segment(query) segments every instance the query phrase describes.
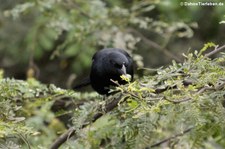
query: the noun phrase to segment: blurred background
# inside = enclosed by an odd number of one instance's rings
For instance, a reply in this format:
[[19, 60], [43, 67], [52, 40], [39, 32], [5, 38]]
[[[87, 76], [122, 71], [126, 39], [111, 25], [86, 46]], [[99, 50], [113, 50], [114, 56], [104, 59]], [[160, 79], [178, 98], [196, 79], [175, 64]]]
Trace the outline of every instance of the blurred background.
[[[223, 6], [182, 6], [184, 1], [176, 0], [31, 0], [27, 1], [19, 0], [0, 0], [0, 69], [4, 69], [4, 76], [24, 80], [30, 77], [34, 77], [44, 83], [52, 83], [63, 88], [70, 88], [84, 77], [88, 76], [90, 68], [92, 55], [97, 51], [106, 47], [113, 47], [126, 49], [132, 55], [136, 65], [136, 72], [137, 76], [141, 76], [145, 73], [143, 68], [149, 68], [153, 69], [168, 65], [174, 60], [178, 62], [182, 62], [183, 58], [182, 54], [201, 49], [205, 43], [210, 42], [220, 45], [225, 44], [225, 24], [222, 23], [225, 18], [225, 2], [222, 0], [215, 0], [211, 2], [223, 3]], [[193, 0], [187, 2], [199, 2], [202, 0]]]

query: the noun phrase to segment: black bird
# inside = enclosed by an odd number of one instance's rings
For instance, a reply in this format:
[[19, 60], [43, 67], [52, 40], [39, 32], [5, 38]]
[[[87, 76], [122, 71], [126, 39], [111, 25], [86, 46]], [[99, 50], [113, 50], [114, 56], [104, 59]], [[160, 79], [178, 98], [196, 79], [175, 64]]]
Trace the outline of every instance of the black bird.
[[75, 89], [78, 88], [88, 85], [90, 83], [93, 89], [98, 92], [98, 93], [103, 95], [104, 94], [108, 95], [109, 94], [110, 86], [116, 86], [116, 84], [110, 80], [118, 81], [119, 84], [126, 84], [127, 82], [121, 79], [120, 75], [127, 75], [127, 74], [131, 76], [131, 81], [133, 78], [133, 61], [132, 59], [127, 52], [121, 49], [113, 48], [107, 48], [99, 51], [95, 53], [92, 59], [92, 63], [90, 75], [90, 78], [86, 79], [85, 79], [83, 83], [76, 86]]
[[117, 85], [110, 80], [118, 81], [119, 84], [124, 84], [127, 82], [123, 80], [122, 80], [120, 76], [123, 75], [129, 74], [131, 77], [131, 81], [133, 78], [133, 61], [132, 59], [127, 52], [121, 49], [111, 48], [106, 48], [95, 53], [92, 59], [92, 65], [91, 69], [90, 78], [91, 84], [94, 90], [95, 90], [100, 94], [108, 94], [110, 85], [111, 86], [113, 86]]

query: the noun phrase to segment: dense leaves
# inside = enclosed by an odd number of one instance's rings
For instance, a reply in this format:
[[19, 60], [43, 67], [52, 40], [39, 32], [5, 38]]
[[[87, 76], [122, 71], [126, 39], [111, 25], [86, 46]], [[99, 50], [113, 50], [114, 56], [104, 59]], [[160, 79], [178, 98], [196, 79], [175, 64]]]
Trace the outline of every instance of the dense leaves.
[[[148, 76], [131, 82], [127, 85], [117, 87], [120, 92], [112, 96], [107, 97], [104, 102], [101, 96], [94, 93], [86, 94], [82, 94], [57, 88], [53, 85], [45, 86], [33, 79], [25, 81], [10, 79], [1, 79], [1, 120], [1, 137], [4, 141], [3, 145], [17, 145], [18, 147], [27, 146], [37, 146], [41, 148], [49, 147], [56, 138], [58, 133], [65, 132], [65, 125], [56, 117], [57, 113], [51, 112], [51, 107], [53, 102], [66, 97], [72, 99], [75, 108], [68, 112], [72, 112], [73, 126], [76, 132], [76, 136], [63, 143], [62, 148], [97, 148], [100, 146], [106, 148], [149, 148], [153, 147], [194, 148], [208, 148], [225, 147], [224, 137], [225, 109], [223, 106], [225, 91], [225, 74], [224, 70], [225, 56], [222, 52], [220, 57], [212, 60], [196, 52], [192, 54], [185, 55], [185, 62], [181, 63], [174, 63], [166, 68], [161, 68], [157, 70], [157, 74]], [[106, 105], [119, 97], [119, 102], [116, 107], [110, 110], [104, 109], [104, 105]], [[92, 118], [98, 111], [102, 111], [104, 115], [92, 122]], [[59, 107], [58, 114], [63, 114]], [[210, 46], [210, 43], [204, 46], [206, 47]]]
[[215, 7], [186, 7], [180, 5], [181, 0], [168, 1], [162, 0], [127, 0], [123, 1], [119, 0], [90, 0], [86, 1], [78, 0], [44, 0], [16, 1], [12, 0], [2, 1], [0, 8], [1, 13], [0, 18], [0, 67], [3, 67], [7, 76], [12, 76], [19, 79], [26, 79], [26, 71], [30, 68], [34, 69], [36, 78], [46, 83], [52, 83], [62, 87], [70, 87], [71, 81], [70, 76], [75, 75], [79, 77], [87, 73], [91, 63], [90, 57], [97, 51], [105, 47], [112, 47], [126, 49], [133, 57], [138, 67], [143, 67], [144, 63], [148, 67], [157, 67], [161, 65], [167, 65], [173, 58], [177, 61], [182, 61], [181, 54], [190, 48], [199, 49], [204, 42], [213, 41], [219, 44], [223, 44], [224, 34], [224, 26], [220, 24], [224, 18], [225, 9], [221, 6]]
[[[225, 45], [219, 47], [208, 40], [219, 44], [224, 44], [224, 6], [210, 7], [189, 7], [180, 5], [181, 0], [168, 1], [162, 0], [72, 0], [32, 0], [28, 1], [0, 0], [0, 105], [0, 148], [22, 149], [27, 148], [43, 149], [58, 146], [62, 148], [85, 148], [135, 148], [139, 149], [158, 148], [205, 148], [209, 149], [216, 148], [225, 148], [225, 70], [225, 54], [218, 52], [224, 49]], [[107, 97], [103, 97], [94, 92], [81, 93], [56, 87], [60, 86], [70, 86], [76, 76], [82, 75], [90, 65], [92, 54], [104, 47], [112, 47], [125, 49], [131, 54], [138, 68], [138, 73], [144, 77], [135, 76], [134, 82], [130, 82], [125, 76], [128, 85], [120, 85], [111, 91], [116, 94]], [[144, 64], [148, 67], [165, 66], [157, 69], [143, 68]], [[208, 58], [217, 53], [218, 57]], [[185, 51], [191, 47], [190, 52]], [[213, 52], [207, 52], [214, 48]], [[222, 0], [215, 0], [216, 3]], [[24, 80], [14, 79], [19, 78]]]

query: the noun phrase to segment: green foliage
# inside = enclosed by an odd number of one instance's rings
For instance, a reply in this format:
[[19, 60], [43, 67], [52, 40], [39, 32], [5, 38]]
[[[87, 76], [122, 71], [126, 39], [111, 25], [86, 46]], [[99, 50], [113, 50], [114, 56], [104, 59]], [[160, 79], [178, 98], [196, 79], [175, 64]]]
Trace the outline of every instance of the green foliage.
[[[139, 53], [142, 53], [142, 49], [147, 46], [149, 51], [149, 43], [145, 41], [143, 37], [135, 33], [139, 32], [144, 35], [148, 32], [152, 40], [166, 48], [169, 40], [180, 38], [191, 38], [194, 34], [193, 29], [199, 25], [194, 21], [198, 20], [196, 13], [202, 10], [198, 7], [180, 7], [180, 0], [170, 1], [147, 0], [138, 1], [134, 0], [131, 4], [126, 3], [119, 0], [111, 1], [95, 0], [90, 0], [86, 2], [79, 0], [75, 2], [73, 0], [63, 1], [49, 0], [45, 1], [39, 0], [33, 0], [26, 2], [13, 2], [8, 9], [4, 9], [3, 24], [1, 27], [3, 30], [0, 35], [3, 40], [0, 43], [0, 53], [6, 53], [6, 58], [9, 64], [23, 63], [27, 63], [29, 57], [37, 61], [45, 58], [46, 52], [51, 53], [50, 58], [70, 59], [71, 68], [70, 69], [79, 74], [91, 64], [90, 58], [95, 51], [103, 47], [117, 47], [126, 49], [133, 54], [138, 66], [143, 67], [143, 60]], [[159, 49], [153, 46], [150, 50]], [[10, 35], [16, 35], [12, 38]], [[12, 44], [3, 44], [9, 42]], [[220, 11], [221, 16], [224, 14]], [[17, 55], [21, 55], [20, 59]], [[166, 54], [165, 59], [168, 58]]]
[[57, 134], [65, 131], [65, 125], [55, 117], [57, 116], [65, 114], [62, 110], [58, 109], [58, 112], [54, 113], [52, 112], [51, 108], [54, 102], [59, 99], [68, 97], [69, 98], [74, 99], [74, 103], [83, 101], [83, 99], [90, 99], [96, 97], [96, 93], [92, 94], [84, 94], [76, 93], [58, 88], [51, 84], [47, 86], [42, 84], [35, 79], [31, 78], [26, 81], [4, 78], [2, 76], [4, 71], [1, 71], [0, 82], [0, 118], [1, 116], [0, 125], [0, 148], [23, 148], [32, 147], [38, 146], [38, 148], [45, 148], [51, 144], [53, 140], [57, 137]]
[[[153, 147], [160, 148], [225, 148], [225, 126], [224, 89], [225, 75], [225, 56], [223, 52], [217, 59], [210, 59], [203, 55], [208, 48], [218, 48], [214, 43], [208, 43], [199, 51], [184, 55], [185, 61], [181, 63], [173, 62], [168, 67], [157, 69], [156, 75], [148, 75], [129, 83], [129, 76], [122, 76], [129, 84], [116, 87], [120, 92], [112, 96], [103, 98], [95, 93], [79, 93], [58, 88], [54, 85], [45, 85], [32, 78], [25, 81], [6, 78], [2, 77], [4, 73], [0, 68], [0, 148], [48, 148], [59, 135], [66, 131], [66, 125], [57, 117], [69, 114], [72, 118], [73, 126], [76, 131], [76, 137], [70, 139], [62, 145], [62, 148], [139, 148], [149, 148]], [[149, 60], [155, 57], [158, 62], [172, 55], [167, 53], [164, 58], [161, 52], [158, 57], [151, 53], [155, 49], [168, 53], [165, 47], [169, 47], [168, 43], [174, 40], [177, 44], [177, 38], [190, 38], [194, 36], [193, 28], [196, 28], [202, 21], [207, 27], [203, 16], [207, 16], [207, 22], [214, 24], [212, 32], [217, 32], [213, 29], [218, 27], [218, 21], [213, 21], [214, 17], [209, 16], [217, 14], [215, 19], [223, 20], [224, 11], [223, 7], [215, 7], [206, 13], [204, 7], [180, 7], [180, 0], [169, 1], [135, 0], [130, 3], [118, 0], [94, 0], [84, 1], [80, 0], [72, 1], [53, 0], [12, 1], [8, 0], [1, 4], [0, 9], [4, 11], [4, 16], [0, 15], [0, 51], [2, 66], [9, 67], [19, 63], [27, 65], [29, 59], [31, 63], [37, 60], [43, 61], [47, 52], [51, 58], [71, 59], [71, 67], [78, 74], [92, 62], [90, 58], [99, 47], [117, 47], [126, 49], [130, 52], [139, 67], [143, 67], [143, 58], [134, 50], [147, 49], [144, 53]], [[59, 108], [53, 112], [52, 105], [62, 99], [70, 99], [74, 108], [66, 110]], [[116, 108], [107, 112], [103, 107], [116, 98], [121, 99]], [[92, 122], [94, 114], [100, 110], [104, 115], [96, 121]], [[182, 48], [173, 48], [181, 51], [185, 45], [181, 43]], [[207, 29], [199, 34], [211, 32]], [[199, 39], [194, 42], [201, 43]], [[9, 7], [4, 8], [8, 3]], [[163, 46], [156, 46], [157, 43]], [[148, 50], [151, 56], [147, 55]], [[146, 37], [151, 36], [151, 40]]]
[[[44, 85], [33, 79], [25, 81], [3, 78], [0, 81], [0, 99], [1, 117], [0, 128], [1, 146], [14, 146], [14, 148], [32, 147], [37, 146], [40, 148], [48, 148], [53, 141], [57, 138], [58, 134], [65, 131], [65, 126], [56, 116], [64, 113], [59, 108], [57, 113], [53, 113], [51, 109], [53, 102], [66, 97], [72, 99], [75, 106], [75, 108], [68, 112], [72, 114], [73, 124], [76, 131], [76, 139], [72, 138], [63, 144], [61, 148], [97, 148], [101, 147], [108, 148], [147, 148], [156, 147], [160, 148], [164, 147], [175, 148], [208, 148], [225, 147], [224, 117], [225, 109], [223, 105], [225, 92], [225, 74], [224, 70], [225, 56], [223, 52], [220, 57], [212, 60], [199, 54], [205, 51], [207, 47], [215, 46], [211, 43], [207, 43], [200, 52], [191, 53], [185, 56], [185, 62], [181, 63], [172, 62], [174, 63], [166, 68], [157, 70], [157, 74], [144, 77], [126, 85], [117, 87], [120, 92], [108, 97], [103, 101], [101, 97], [95, 93], [84, 93], [82, 94], [71, 91], [58, 88], [53, 85]], [[107, 112], [95, 122], [91, 122], [93, 117], [98, 110], [105, 112], [104, 106], [116, 98], [121, 99], [116, 108]], [[98, 109], [100, 105], [104, 105], [102, 109]], [[129, 80], [125, 75], [123, 78]], [[84, 124], [87, 127], [83, 128]]]
[[[25, 54], [32, 55], [37, 59], [41, 59], [46, 51], [53, 51], [52, 58], [56, 56], [67, 58], [76, 57], [73, 63], [74, 70], [79, 72], [90, 64], [90, 58], [96, 50], [96, 46], [111, 47], [118, 47], [130, 50], [134, 50], [136, 47], [135, 45], [139, 40], [126, 31], [126, 26], [130, 23], [132, 23], [131, 19], [138, 19], [140, 16], [134, 14], [142, 8], [135, 8], [130, 14], [128, 9], [115, 6], [109, 9], [104, 2], [100, 0], [96, 0], [87, 2], [80, 1], [61, 1], [49, 0], [47, 1], [31, 1], [18, 4], [10, 10], [6, 10], [4, 14], [7, 17], [11, 17], [15, 19], [25, 19], [28, 17], [32, 17], [32, 22], [29, 26], [29, 30], [26, 31], [25, 39], [21, 42], [25, 44]], [[145, 5], [150, 5], [150, 2]]]
[[225, 23], [225, 21], [221, 21], [220, 24]]
[[[118, 87], [122, 95], [121, 102], [116, 109], [106, 114], [95, 123], [84, 129], [79, 131], [78, 138], [75, 142], [71, 141], [72, 146], [77, 146], [85, 148], [96, 148], [102, 145], [102, 141], [104, 142], [103, 146], [106, 148], [143, 148], [156, 146], [160, 147], [179, 148], [214, 148], [218, 147], [223, 148], [225, 145], [223, 141], [225, 137], [224, 126], [225, 118], [224, 120], [225, 109], [222, 104], [224, 100], [224, 80], [225, 73], [223, 64], [225, 60], [224, 54], [222, 57], [212, 60], [196, 53], [187, 55], [185, 63], [175, 63], [167, 68], [158, 70], [158, 74], [154, 76], [147, 76], [128, 85]], [[75, 114], [75, 127], [81, 115], [84, 116], [84, 113], [91, 109], [91, 114], [95, 105], [90, 109], [90, 102], [88, 107], [79, 111], [80, 115]], [[156, 89], [169, 88], [161, 93], [156, 94]], [[162, 146], [154, 144], [169, 138]], [[188, 86], [184, 85], [184, 81], [192, 83]], [[210, 46], [215, 44], [208, 43], [205, 47]], [[86, 119], [88, 119], [89, 112]]]

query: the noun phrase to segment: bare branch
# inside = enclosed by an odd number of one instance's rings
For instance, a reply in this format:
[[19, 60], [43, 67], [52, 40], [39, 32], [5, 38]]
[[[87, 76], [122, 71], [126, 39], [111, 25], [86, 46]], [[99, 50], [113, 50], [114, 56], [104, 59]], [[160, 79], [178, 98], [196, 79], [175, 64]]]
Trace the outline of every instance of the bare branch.
[[214, 50], [206, 54], [205, 53], [205, 57], [210, 57], [215, 54], [222, 51], [223, 50], [225, 50], [225, 45], [224, 45], [220, 47], [216, 46]]
[[220, 89], [224, 88], [225, 84], [225, 80], [221, 79], [220, 78], [217, 84], [218, 85], [212, 86], [208, 86], [208, 85], [201, 88], [199, 90], [197, 93], [200, 94], [206, 91], [207, 90], [222, 90]]
[[164, 98], [166, 100], [175, 104], [180, 104], [178, 103], [189, 101], [193, 99], [191, 98], [187, 98], [180, 100], [171, 100]]
[[[167, 142], [171, 140], [172, 139], [176, 138], [180, 136], [182, 136], [186, 133], [187, 133], [193, 129], [193, 127], [189, 128], [180, 133], [165, 139], [161, 141], [150, 146], [150, 149], [151, 148], [159, 146], [162, 144]], [[149, 148], [149, 147], [145, 147], [148, 148]]]
[[207, 90], [214, 90], [214, 88], [209, 86], [205, 86], [201, 88], [200, 88], [198, 92], [196, 93], [200, 94], [206, 91]]
[[57, 138], [51, 146], [50, 149], [58, 149], [65, 141], [66, 143], [66, 140], [73, 136], [75, 133], [75, 129], [73, 128], [68, 129], [64, 134], [63, 134], [58, 138]]

